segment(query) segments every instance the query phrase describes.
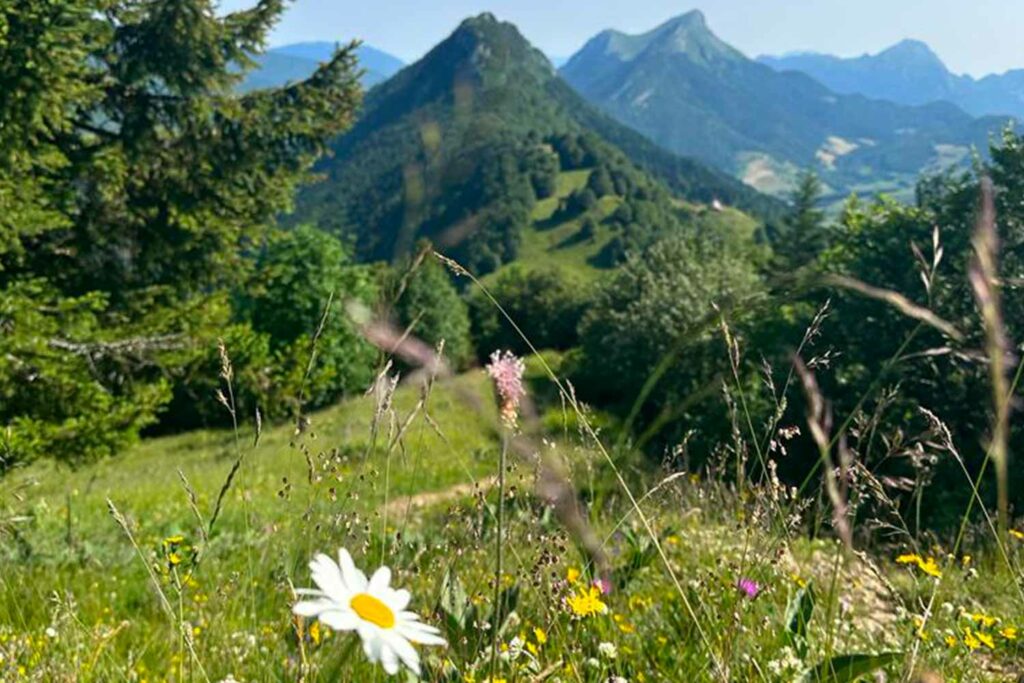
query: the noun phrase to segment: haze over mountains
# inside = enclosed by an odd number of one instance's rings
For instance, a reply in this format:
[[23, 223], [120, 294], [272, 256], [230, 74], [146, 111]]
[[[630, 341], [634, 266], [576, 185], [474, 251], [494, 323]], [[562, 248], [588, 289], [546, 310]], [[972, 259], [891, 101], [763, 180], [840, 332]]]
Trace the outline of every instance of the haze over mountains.
[[952, 73], [927, 44], [914, 40], [905, 40], [876, 54], [866, 54], [859, 57], [844, 58], [818, 53], [796, 53], [780, 56], [761, 56], [757, 60], [779, 71], [800, 71], [814, 78], [835, 92], [847, 94], [857, 93], [908, 105], [917, 105], [939, 101], [951, 102], [973, 115], [1011, 115], [1024, 120], [1024, 69], [1010, 70], [1003, 74], [992, 74], [979, 79]]
[[912, 107], [864, 97], [835, 93], [803, 73], [778, 71], [750, 59], [717, 37], [709, 28], [702, 13], [695, 11], [667, 22], [646, 33], [634, 36], [610, 29], [594, 37], [562, 68], [561, 74], [575, 89], [613, 116], [674, 152], [699, 158], [736, 174], [754, 187], [773, 194], [788, 191], [799, 168], [815, 168], [837, 198], [852, 192], [908, 192], [920, 174], [968, 162], [972, 148], [986, 149], [989, 135], [1006, 124], [999, 118], [976, 119], [948, 102]]
[[[271, 49], [256, 58], [258, 67], [247, 74], [240, 88], [243, 91], [282, 86], [287, 83], [301, 81], [313, 73], [321, 62], [328, 61], [335, 51], [336, 43], [328, 41], [313, 41], [286, 45]], [[364, 44], [356, 48], [360, 65], [364, 72], [362, 79], [363, 86], [369, 88], [389, 78], [404, 66], [404, 62], [396, 57], [374, 47]]]

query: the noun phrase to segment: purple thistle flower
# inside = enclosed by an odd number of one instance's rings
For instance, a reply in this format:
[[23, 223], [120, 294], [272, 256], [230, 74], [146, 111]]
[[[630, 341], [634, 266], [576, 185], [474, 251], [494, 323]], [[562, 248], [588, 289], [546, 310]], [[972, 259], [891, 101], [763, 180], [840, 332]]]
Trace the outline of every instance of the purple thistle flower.
[[737, 583], [737, 588], [749, 599], [753, 600], [760, 594], [762, 587], [754, 580], [747, 578], [740, 578]]
[[526, 393], [522, 381], [525, 366], [524, 361], [508, 351], [501, 352], [496, 351], [491, 355], [490, 362], [486, 367], [487, 372], [494, 382], [501, 402], [500, 412], [503, 421], [511, 429], [516, 426], [520, 402]]

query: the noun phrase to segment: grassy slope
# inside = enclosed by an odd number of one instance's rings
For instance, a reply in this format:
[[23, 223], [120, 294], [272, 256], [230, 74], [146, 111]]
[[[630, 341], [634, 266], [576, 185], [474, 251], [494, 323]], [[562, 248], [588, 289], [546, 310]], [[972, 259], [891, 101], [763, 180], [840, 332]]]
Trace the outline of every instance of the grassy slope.
[[[201, 630], [220, 629], [219, 640], [241, 629], [285, 643], [288, 625], [286, 576], [300, 575], [308, 583], [304, 566], [314, 552], [381, 534], [383, 499], [441, 490], [489, 472], [496, 455], [495, 439], [478, 420], [468, 419], [457, 390], [490, 398], [482, 373], [474, 373], [437, 385], [429, 399], [430, 414], [444, 429], [442, 438], [422, 417], [413, 421], [389, 459], [386, 446], [390, 429], [385, 418], [375, 449], [369, 449], [374, 407], [370, 398], [359, 397], [313, 415], [310, 429], [298, 441], [290, 424], [267, 430], [253, 450], [254, 424], [243, 425], [240, 444], [245, 458], [201, 565], [186, 611], [205, 615], [191, 618]], [[83, 652], [61, 652], [62, 665], [42, 672], [40, 680], [64, 680], [58, 672], [77, 656], [90, 657], [108, 632], [124, 620], [124, 633], [101, 648], [103, 657], [123, 662], [141, 656], [143, 668], [176, 656], [145, 568], [107, 510], [108, 497], [128, 519], [147, 562], [160, 569], [166, 567], [161, 540], [180, 533], [194, 544], [197, 528], [177, 472], [180, 468], [197, 492], [200, 511], [208, 519], [218, 492], [235, 458], [234, 437], [230, 431], [204, 431], [145, 441], [117, 458], [72, 471], [39, 464], [0, 484], [0, 507], [12, 501], [20, 513], [28, 509], [31, 519], [18, 525], [17, 543], [0, 536], [0, 678], [5, 682], [4, 632], [40, 634], [45, 626], [77, 622], [75, 639], [65, 635], [64, 648], [84, 647]], [[400, 389], [394, 401], [400, 425], [419, 400], [419, 390]], [[306, 450], [316, 465], [316, 485], [309, 486]], [[394, 533], [411, 519], [404, 514], [388, 523]], [[62, 607], [52, 597], [73, 599], [73, 608]], [[226, 653], [208, 655], [214, 663]], [[174, 593], [163, 576], [164, 590]], [[278, 680], [267, 668], [267, 680]]]
[[[385, 556], [398, 584], [413, 588], [413, 607], [432, 621], [446, 570], [461, 576], [471, 603], [486, 611], [492, 600], [494, 497], [471, 496], [466, 488], [421, 510], [395, 497], [441, 490], [492, 475], [498, 447], [484, 420], [459, 399], [467, 391], [489, 405], [491, 393], [481, 372], [438, 384], [428, 400], [435, 426], [416, 418], [390, 458], [380, 445], [366, 458], [374, 404], [362, 397], [314, 415], [311, 429], [295, 444], [290, 426], [267, 430], [259, 447], [250, 453], [251, 426], [241, 435], [247, 458], [227, 499], [224, 515], [179, 603], [162, 540], [177, 533], [195, 543], [196, 526], [177, 477], [181, 467], [199, 493], [199, 507], [206, 515], [235, 455], [231, 432], [203, 432], [147, 441], [119, 458], [69, 473], [40, 465], [3, 484], [0, 499], [19, 485], [34, 519], [20, 526], [20, 540], [0, 546], [0, 681], [220, 681], [230, 673], [245, 682], [298, 680], [302, 656], [290, 617], [291, 585], [309, 586], [306, 563], [313, 553], [345, 545], [370, 570]], [[571, 427], [551, 447], [565, 455], [571, 477], [591, 506], [591, 519], [612, 556], [618, 584], [605, 615], [572, 620], [564, 598], [581, 588], [564, 585], [567, 568], [582, 566], [582, 556], [551, 514], [523, 493], [533, 487], [533, 468], [515, 463], [510, 471], [505, 582], [522, 587], [518, 616], [502, 638], [532, 637], [534, 626], [548, 632], [535, 660], [521, 660], [502, 671], [507, 680], [528, 681], [549, 665], [568, 674], [560, 680], [599, 683], [616, 674], [633, 681], [721, 680], [709, 665], [708, 643], [735, 680], [793, 680], [800, 668], [768, 674], [791, 660], [782, 624], [799, 581], [813, 581], [818, 595], [802, 668], [831, 654], [888, 650], [907, 653], [890, 670], [894, 681], [914, 668], [940, 670], [951, 681], [1000, 680], [1023, 651], [996, 631], [1024, 621], [1017, 591], [997, 556], [976, 551], [970, 572], [936, 548], [924, 549], [944, 566], [942, 583], [893, 562], [890, 552], [874, 558], [845, 555], [831, 540], [809, 541], [799, 532], [785, 532], [773, 522], [778, 490], [752, 487], [738, 496], [730, 485], [684, 478], [661, 484], [643, 503], [700, 626], [694, 629], [686, 606], [602, 460], [573, 442]], [[350, 647], [355, 637], [336, 635], [318, 644], [305, 636], [310, 681], [381, 681], [383, 677]], [[475, 662], [477, 682], [485, 679], [490, 642], [477, 625], [445, 654], [460, 670], [453, 678], [429, 677], [434, 681], [463, 681]], [[153, 567], [179, 621], [192, 629], [202, 670], [192, 663], [154, 594], [145, 566]], [[969, 651], [962, 641], [966, 628], [981, 629], [960, 611], [997, 616], [1001, 621], [986, 629], [996, 647]], [[105, 508], [108, 496], [128, 518], [145, 560], [141, 562]], [[420, 398], [413, 386], [396, 394], [397, 424], [403, 424]], [[747, 600], [734, 588], [738, 577], [750, 577], [764, 588], [757, 600]], [[936, 599], [922, 640], [913, 622], [932, 598]], [[597, 646], [604, 641], [617, 645], [618, 659], [602, 659]], [[962, 639], [952, 648], [943, 641], [952, 633]], [[306, 451], [316, 468], [309, 483]], [[385, 489], [392, 503], [383, 519]], [[391, 544], [382, 554], [383, 527]], [[1024, 559], [1018, 547], [1011, 560]]]
[[[602, 222], [623, 202], [619, 196], [606, 196], [599, 199], [597, 206], [587, 214], [561, 223], [554, 222], [553, 217], [561, 201], [575, 191], [585, 187], [592, 171], [584, 169], [559, 173], [555, 195], [536, 202], [532, 215], [532, 224], [523, 231], [519, 254], [513, 264], [517, 267], [531, 269], [552, 268], [575, 275], [584, 283], [595, 283], [606, 270], [593, 265], [592, 261], [615, 235], [615, 231]], [[702, 230], [727, 230], [749, 235], [758, 227], [758, 221], [743, 212], [729, 207], [718, 213], [703, 205], [676, 199], [675, 204]], [[597, 229], [593, 238], [583, 241], [575, 239], [586, 216], [593, 217], [597, 222]], [[501, 269], [484, 278], [484, 282], [492, 282]]]

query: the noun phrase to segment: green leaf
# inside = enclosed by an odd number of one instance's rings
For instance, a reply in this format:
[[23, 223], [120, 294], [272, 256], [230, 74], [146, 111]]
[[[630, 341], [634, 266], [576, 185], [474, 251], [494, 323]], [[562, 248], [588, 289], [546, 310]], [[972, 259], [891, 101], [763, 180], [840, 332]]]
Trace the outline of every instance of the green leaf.
[[797, 651], [802, 659], [806, 654], [807, 646], [806, 637], [808, 626], [814, 611], [816, 599], [812, 584], [808, 583], [805, 587], [799, 589], [788, 604], [785, 616], [786, 639]]
[[807, 671], [800, 679], [800, 683], [851, 683], [863, 676], [899, 660], [904, 654], [899, 652], [890, 652], [878, 654], [857, 654], [841, 655], [827, 659], [814, 668]]

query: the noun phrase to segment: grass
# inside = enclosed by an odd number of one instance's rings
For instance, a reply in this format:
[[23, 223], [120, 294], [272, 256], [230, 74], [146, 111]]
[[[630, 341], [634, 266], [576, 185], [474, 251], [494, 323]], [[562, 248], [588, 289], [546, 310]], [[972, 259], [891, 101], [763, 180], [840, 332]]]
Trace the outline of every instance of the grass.
[[[540, 270], [553, 269], [576, 276], [577, 281], [587, 284], [596, 283], [608, 270], [594, 265], [596, 258], [617, 233], [604, 222], [622, 204], [622, 198], [612, 195], [601, 197], [595, 207], [585, 214], [567, 221], [557, 222], [553, 219], [561, 201], [575, 191], [585, 188], [592, 172], [588, 169], [560, 172], [554, 195], [536, 202], [531, 215], [532, 223], [523, 230], [515, 267]], [[674, 199], [678, 209], [701, 230], [719, 230], [734, 231], [749, 236], [758, 226], [757, 221], [741, 211], [728, 207], [720, 211], [714, 211], [705, 206]], [[597, 225], [595, 233], [590, 239], [582, 240], [576, 238], [586, 217], [594, 218]], [[492, 282], [502, 273], [501, 268], [482, 279], [486, 283]]]
[[[38, 465], [5, 482], [2, 495], [29, 518], [3, 548], [4, 571], [0, 579], [0, 681], [223, 681], [383, 681], [383, 671], [365, 661], [352, 634], [336, 634], [291, 617], [292, 588], [312, 585], [306, 563], [317, 552], [346, 546], [367, 571], [384, 561], [394, 568], [394, 583], [413, 590], [412, 608], [445, 630], [449, 648], [423, 648], [426, 681], [485, 681], [490, 674], [491, 624], [501, 645], [497, 676], [507, 681], [606, 681], [617, 675], [629, 681], [732, 680], [841, 680], [840, 655], [858, 654], [903, 681], [933, 670], [950, 680], [1009, 680], [1023, 652], [1010, 629], [1024, 624], [1015, 574], [984, 544], [952, 557], [936, 546], [919, 551], [939, 568], [941, 579], [895, 560], [895, 552], [851, 553], [833, 539], [806, 537], [806, 520], [823, 512], [770, 479], [736, 486], [685, 474], [661, 476], [623, 452], [614, 457], [651, 527], [648, 535], [592, 440], [576, 435], [574, 418], [557, 425], [558, 399], [545, 405], [549, 432], [540, 448], [557, 455], [588, 508], [587, 518], [611, 559], [611, 593], [589, 587], [595, 571], [550, 507], [534, 497], [537, 463], [519, 458], [510, 463], [500, 601], [507, 609], [495, 613], [493, 568], [497, 500], [491, 485], [499, 448], [491, 414], [481, 417], [464, 396], [491, 403], [484, 373], [477, 371], [436, 384], [427, 401], [430, 420], [417, 407], [423, 394], [416, 384], [399, 389], [385, 411], [372, 397], [359, 397], [312, 416], [310, 428], [300, 435], [289, 425], [267, 430], [253, 449], [253, 425], [242, 426], [243, 463], [216, 531], [207, 542], [179, 478], [179, 468], [196, 492], [198, 516], [206, 516], [236, 455], [232, 432], [212, 431], [148, 440], [119, 457], [74, 472]], [[111, 499], [140, 548], [138, 553], [107, 509]], [[657, 556], [655, 540], [681, 584], [675, 587]], [[527, 372], [535, 394], [542, 375], [535, 361]], [[736, 588], [741, 578], [757, 583], [756, 598]], [[1017, 568], [1023, 543], [1009, 548]], [[171, 613], [162, 609], [156, 585], [167, 598]], [[814, 667], [836, 661], [832, 672]]]

